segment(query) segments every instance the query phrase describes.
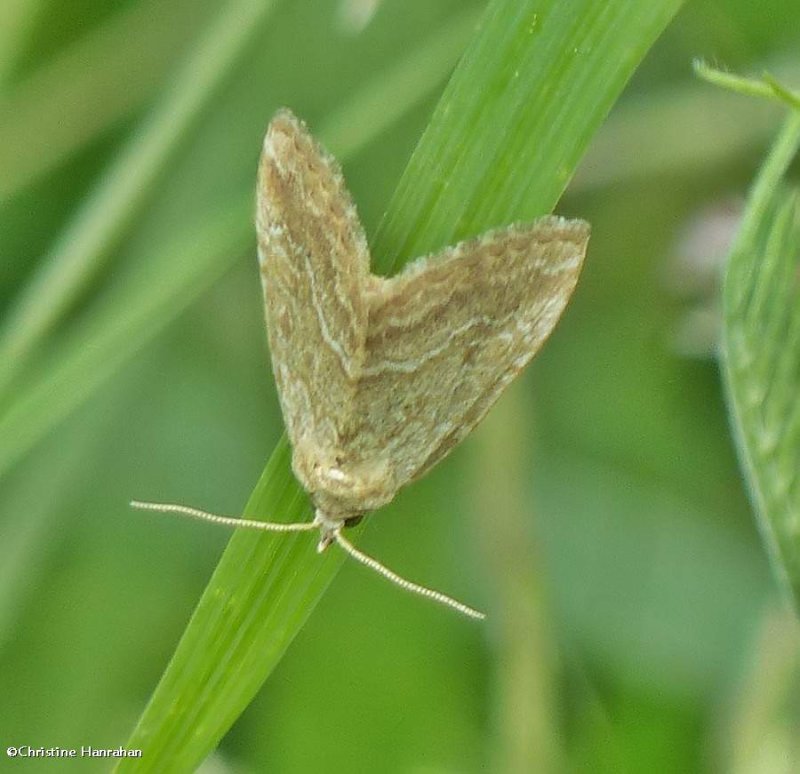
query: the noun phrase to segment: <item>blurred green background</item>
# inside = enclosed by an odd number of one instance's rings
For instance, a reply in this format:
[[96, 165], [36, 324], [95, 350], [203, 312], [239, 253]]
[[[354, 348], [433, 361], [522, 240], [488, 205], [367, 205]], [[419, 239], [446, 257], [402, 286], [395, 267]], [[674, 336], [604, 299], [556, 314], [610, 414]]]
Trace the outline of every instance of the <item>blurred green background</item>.
[[[753, 521], [731, 443], [714, 353], [715, 268], [741, 199], [780, 121], [780, 110], [697, 83], [689, 65], [696, 55], [745, 72], [768, 70], [797, 85], [800, 2], [690, 1], [652, 50], [594, 142], [557, 211], [590, 220], [594, 230], [584, 276], [562, 322], [544, 350], [475, 434], [434, 472], [376, 515], [360, 546], [404, 574], [489, 610], [492, 620], [481, 627], [401, 592], [349, 562], [262, 691], [203, 768], [209, 771], [676, 771], [790, 772], [800, 770], [800, 634], [777, 591]], [[346, 178], [371, 235], [483, 4], [451, 0], [242, 2], [238, 22], [219, 33], [220, 4], [206, 0], [6, 0], [0, 11], [0, 338], [6, 358], [0, 367], [0, 740], [4, 745], [112, 747], [124, 742], [158, 680], [227, 539], [226, 531], [128, 509], [129, 498], [183, 502], [223, 513], [239, 513], [283, 429], [267, 354], [253, 236], [244, 231], [261, 137], [276, 107], [289, 105], [343, 157]], [[45, 306], [63, 277], [36, 275], [59, 255], [78, 260], [102, 254], [33, 348], [19, 344], [20, 299], [30, 286]], [[356, 94], [373, 95], [359, 125], [337, 125], [337, 111]], [[127, 184], [126, 210], [115, 221], [108, 215]], [[30, 770], [60, 764], [14, 761]], [[109, 768], [84, 760], [74, 768]], [[117, 299], [142, 299], [132, 309]]]

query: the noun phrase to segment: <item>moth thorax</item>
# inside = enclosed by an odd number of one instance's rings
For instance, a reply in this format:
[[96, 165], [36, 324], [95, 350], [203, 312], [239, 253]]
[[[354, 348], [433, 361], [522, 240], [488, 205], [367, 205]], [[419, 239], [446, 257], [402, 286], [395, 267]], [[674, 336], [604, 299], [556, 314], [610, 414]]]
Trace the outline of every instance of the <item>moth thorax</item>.
[[391, 501], [397, 489], [391, 470], [383, 458], [365, 461], [354, 461], [342, 452], [327, 452], [299, 444], [294, 452], [292, 461], [295, 474], [309, 493], [317, 509], [325, 514], [329, 519], [347, 521], [367, 511], [375, 510]]

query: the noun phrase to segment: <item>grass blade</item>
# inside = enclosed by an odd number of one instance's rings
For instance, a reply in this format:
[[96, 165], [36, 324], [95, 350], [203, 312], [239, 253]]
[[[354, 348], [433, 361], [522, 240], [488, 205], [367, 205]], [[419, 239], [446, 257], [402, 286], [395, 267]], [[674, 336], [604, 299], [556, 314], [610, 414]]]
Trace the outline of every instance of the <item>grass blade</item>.
[[41, 266], [6, 317], [0, 335], [0, 393], [5, 389], [44, 336], [69, 308], [99, 270], [140, 208], [147, 200], [164, 169], [167, 159], [217, 88], [263, 17], [273, 6], [272, 0], [231, 0], [188, 59], [166, 96], [118, 158], [116, 164], [100, 182]]
[[785, 125], [751, 192], [744, 222], [730, 256], [725, 279], [722, 363], [732, 427], [756, 512], [757, 520], [775, 569], [799, 610], [800, 604], [800, 410], [797, 400], [800, 389], [800, 295], [797, 288], [800, 265], [800, 215], [797, 192], [788, 192], [780, 181], [800, 145], [800, 113], [794, 113]]
[[[158, 277], [152, 277], [156, 266], [145, 266], [129, 284], [107, 297], [104, 303], [75, 330], [44, 369], [44, 374], [18, 393], [19, 397], [0, 418], [0, 477], [4, 474], [59, 422], [85, 401], [142, 346], [229, 268], [232, 259], [245, 251], [250, 243], [249, 196], [247, 201], [237, 203], [179, 234], [173, 243], [164, 245], [158, 255]], [[188, 253], [194, 257], [191, 263], [181, 259]]]
[[20, 52], [24, 47], [28, 34], [41, 10], [42, 0], [7, 0], [0, 8], [0, 96], [8, 89], [8, 82], [15, 66]]
[[[158, 0], [148, 0], [124, 8], [47, 62], [2, 96], [0, 105], [0, 202], [7, 200], [45, 175], [57, 165], [140, 108], [164, 80], [176, 51], [180, 51], [199, 21], [197, 3], [183, 0], [166, 5]], [[28, 0], [14, 0], [2, 6], [7, 9], [38, 4]], [[0, 35], [13, 26], [0, 16]], [[5, 53], [4, 42], [0, 39], [0, 59]], [[147, 50], [147, 57], [142, 57], [142, 50]]]

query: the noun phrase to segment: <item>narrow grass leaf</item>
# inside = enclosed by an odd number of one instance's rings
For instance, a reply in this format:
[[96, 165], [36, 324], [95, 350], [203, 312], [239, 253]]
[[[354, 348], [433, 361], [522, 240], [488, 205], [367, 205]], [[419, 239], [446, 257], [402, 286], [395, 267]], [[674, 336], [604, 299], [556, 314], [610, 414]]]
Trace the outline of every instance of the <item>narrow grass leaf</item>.
[[117, 159], [113, 168], [104, 176], [34, 275], [4, 320], [0, 335], [0, 393], [4, 391], [50, 328], [64, 315], [109, 257], [112, 250], [143, 205], [152, 194], [170, 156], [210, 98], [220, 86], [244, 46], [273, 5], [273, 0], [231, 0], [189, 57], [166, 95]]
[[[47, 61], [0, 97], [0, 203], [12, 197], [25, 187], [39, 180], [56, 166], [139, 109], [164, 81], [175, 56], [201, 19], [195, 0], [179, 0], [166, 4], [159, 0], [146, 0], [124, 8]], [[10, 6], [0, 4], [0, 8], [19, 6], [32, 0], [11, 0]], [[6, 26], [0, 9], [0, 36]], [[5, 44], [0, 39], [0, 58]]]
[[43, 0], [6, 0], [0, 6], [0, 96], [5, 92], [20, 53], [24, 48], [29, 33], [42, 9]]
[[724, 318], [722, 362], [732, 426], [760, 528], [774, 566], [796, 606], [800, 611], [800, 404], [797, 399], [800, 394], [800, 214], [797, 191], [787, 191], [781, 178], [800, 145], [800, 114], [794, 113], [788, 120], [760, 174], [749, 199], [746, 215], [728, 263], [724, 287]]
[[[251, 242], [248, 201], [237, 202], [188, 228], [159, 250], [159, 273], [156, 278], [144, 271], [117, 292], [109, 295], [102, 304], [77, 327], [53, 356], [41, 364], [42, 375], [19, 391], [19, 397], [0, 418], [0, 477], [17, 462], [45, 435], [79, 405], [83, 403], [142, 346], [193, 300], [212, 285], [230, 265], [237, 255], [241, 256]], [[183, 260], [187, 254], [192, 254], [192, 261]]]

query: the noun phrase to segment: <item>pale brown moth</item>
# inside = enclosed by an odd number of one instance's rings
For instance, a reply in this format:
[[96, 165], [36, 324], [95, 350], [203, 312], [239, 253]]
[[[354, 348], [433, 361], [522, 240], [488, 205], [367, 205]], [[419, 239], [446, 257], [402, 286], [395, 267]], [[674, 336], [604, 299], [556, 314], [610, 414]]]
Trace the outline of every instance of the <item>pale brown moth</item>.
[[314, 504], [315, 521], [302, 524], [279, 524], [221, 516], [178, 505], [134, 502], [136, 507], [181, 513], [225, 524], [271, 530], [320, 529], [319, 551], [335, 541], [356, 559], [404, 587], [481, 619], [483, 614], [443, 594], [407, 581], [356, 549], [341, 533], [368, 513], [390, 502], [401, 487], [415, 481], [446, 456], [479, 422], [504, 389], [537, 352], [554, 327], [575, 287], [590, 236], [587, 222], [550, 216], [525, 224], [494, 230], [414, 261], [393, 278], [372, 275], [367, 240], [337, 163], [289, 110], [281, 110], [268, 126], [259, 166], [256, 202], [256, 230], [272, 366], [292, 451], [292, 470]]

